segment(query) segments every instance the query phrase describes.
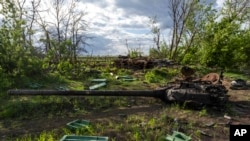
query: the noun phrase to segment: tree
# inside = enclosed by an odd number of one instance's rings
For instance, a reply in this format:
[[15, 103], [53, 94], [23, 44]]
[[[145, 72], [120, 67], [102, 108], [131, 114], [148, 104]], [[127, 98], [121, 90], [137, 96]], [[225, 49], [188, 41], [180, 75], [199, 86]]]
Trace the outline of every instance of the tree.
[[169, 13], [170, 18], [171, 16], [172, 22], [172, 37], [170, 46], [170, 50], [169, 55], [171, 59], [175, 59], [178, 47], [181, 42], [182, 37], [183, 37], [186, 26], [187, 21], [188, 19], [191, 15], [195, 5], [196, 5], [198, 1], [196, 0], [169, 0], [169, 9], [168, 7]]
[[154, 36], [154, 39], [153, 40], [156, 45], [158, 51], [160, 51], [160, 40], [161, 32], [159, 26], [157, 24], [157, 17], [156, 16], [152, 18], [150, 18], [150, 21], [151, 31]]
[[153, 40], [156, 46], [156, 48], [151, 48], [149, 52], [150, 56], [158, 58], [160, 57], [161, 58], [166, 58], [167, 56], [167, 51], [168, 51], [166, 42], [163, 40], [162, 42], [161, 35], [161, 30], [158, 24], [157, 25], [158, 20], [157, 22], [157, 18], [156, 16], [151, 18], [150, 19], [150, 20], [149, 24], [150, 22], [151, 33], [152, 33], [154, 37], [153, 36]]
[[[212, 8], [213, 3], [208, 4], [204, 2], [200, 1], [193, 5], [193, 10], [191, 11], [189, 16], [186, 21], [184, 32], [183, 36], [181, 40], [182, 46], [178, 48], [180, 48], [181, 52], [179, 50], [178, 55], [180, 56], [179, 60], [183, 63], [197, 63], [201, 62], [196, 58], [200, 58], [204, 52], [201, 52], [202, 48], [202, 42], [204, 34], [204, 30], [207, 24], [208, 23], [212, 22], [217, 19], [216, 10]], [[213, 33], [208, 33], [211, 34]]]
[[210, 21], [206, 24], [205, 29], [203, 35], [204, 56], [203, 57], [202, 62], [208, 66], [216, 67], [231, 68], [238, 66], [239, 67], [240, 62], [244, 61], [248, 55], [241, 51], [245, 51], [250, 48], [248, 47], [250, 42], [245, 39], [250, 36], [248, 33], [249, 29], [242, 29], [243, 22], [244, 24], [248, 16], [247, 8], [244, 8], [250, 3], [247, 1], [235, 1], [233, 2], [229, 0], [224, 3], [223, 9], [220, 14], [221, 19], [216, 21], [216, 19]]
[[24, 25], [24, 21], [19, 19], [17, 8], [15, 4], [11, 1], [6, 1], [2, 0], [0, 4], [2, 5], [2, 8], [1, 13], [4, 17], [2, 21], [4, 23], [3, 24], [0, 30], [1, 46], [0, 52], [1, 54], [0, 65], [1, 65], [4, 72], [10, 75], [15, 75], [20, 73], [22, 67], [22, 63], [21, 62], [20, 57], [24, 55], [25, 52], [24, 47], [24, 43], [22, 34], [24, 29], [21, 27]]
[[[31, 48], [27, 46], [26, 39], [24, 34], [25, 32], [26, 22], [23, 17], [24, 13], [25, 13], [23, 7], [23, 2], [17, 1], [2, 0], [0, 3], [2, 7], [1, 12], [3, 16], [2, 23], [3, 23], [0, 29], [0, 38], [1, 42], [0, 47], [0, 65], [2, 69], [2, 72], [6, 73], [9, 77], [20, 76], [25, 75], [30, 73], [33, 74], [40, 72], [39, 70], [39, 66], [36, 59], [34, 59]], [[38, 65], [35, 67], [33, 65]], [[21, 3], [16, 3], [19, 2]]]
[[39, 13], [39, 18], [36, 22], [40, 25], [43, 35], [40, 39], [44, 46], [46, 55], [45, 62], [45, 67], [53, 66], [57, 66], [56, 69], [62, 65], [59, 65], [61, 61], [67, 61], [71, 64], [76, 68], [77, 62], [77, 57], [80, 52], [86, 52], [85, 48], [87, 44], [87, 40], [91, 38], [86, 35], [87, 25], [86, 21], [84, 19], [86, 12], [79, 9], [78, 4], [79, 0], [53, 0], [52, 4], [47, 6], [50, 8], [46, 11], [50, 14], [53, 21], [46, 20], [42, 13]]

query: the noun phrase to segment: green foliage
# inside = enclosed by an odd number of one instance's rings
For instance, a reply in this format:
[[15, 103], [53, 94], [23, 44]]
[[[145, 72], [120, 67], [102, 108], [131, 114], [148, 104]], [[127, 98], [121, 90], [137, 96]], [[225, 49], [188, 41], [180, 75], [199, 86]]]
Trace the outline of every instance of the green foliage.
[[66, 76], [71, 76], [72, 74], [73, 65], [68, 61], [60, 61], [58, 65], [57, 66], [57, 70], [62, 74]]
[[166, 69], [162, 68], [164, 69], [154, 69], [150, 71], [148, 71], [145, 75], [145, 80], [148, 82], [153, 83], [157, 83], [169, 81], [167, 80], [170, 79], [177, 74], [176, 70], [174, 69]]
[[52, 141], [57, 140], [53, 137], [54, 133], [52, 132], [53, 133], [48, 133], [45, 131], [43, 132], [38, 136], [40, 137], [38, 137], [34, 140], [41, 141]]
[[168, 57], [169, 50], [167, 45], [165, 41], [160, 43], [160, 47], [159, 50], [156, 48], [150, 48], [149, 52], [149, 56], [155, 58], [164, 58]]
[[180, 58], [181, 63], [186, 65], [189, 64], [199, 64], [200, 62], [200, 60], [196, 58], [199, 58], [200, 54], [199, 55], [198, 48], [196, 47], [192, 47], [187, 51], [186, 52], [187, 53], [183, 53], [185, 52], [183, 46], [182, 48], [179, 48], [178, 53], [179, 51], [178, 56], [179, 60]]
[[190, 63], [195, 62], [193, 60], [194, 58], [192, 53], [189, 53], [185, 54], [185, 55], [182, 61], [182, 64], [192, 64]]
[[149, 56], [154, 58], [158, 58], [160, 55], [158, 54], [160, 54], [158, 50], [155, 48], [150, 48], [149, 52]]
[[[250, 76], [248, 75], [243, 74], [239, 72], [236, 72], [228, 71], [224, 73], [225, 77], [226, 77], [233, 80], [236, 79], [250, 80]], [[238, 69], [237, 71], [239, 71]]]
[[231, 19], [224, 13], [225, 18], [224, 16], [220, 21], [214, 22], [216, 21], [212, 21], [208, 22], [204, 28], [203, 32], [202, 41], [201, 43], [202, 47], [200, 51], [201, 59], [201, 63], [207, 66], [212, 67], [230, 68], [239, 67], [243, 65], [247, 65], [246, 61], [247, 57], [249, 60], [249, 50], [249, 43], [250, 45], [249, 38], [249, 27], [244, 29], [242, 29], [242, 21], [236, 18], [235, 19]]
[[199, 112], [199, 117], [203, 116], [207, 116], [207, 114], [208, 114], [206, 109], [204, 108], [200, 111]]
[[19, 80], [27, 76], [33, 77], [36, 75], [42, 74], [40, 58], [34, 56], [35, 51], [34, 48], [28, 45], [25, 38], [23, 34], [25, 30], [26, 22], [19, 17], [20, 12], [16, 6], [12, 1], [0, 1], [2, 8], [0, 12], [3, 16], [3, 22], [0, 28], [0, 66], [1, 82], [0, 90], [7, 89], [21, 81]]
[[[1, 79], [0, 84], [0, 90], [4, 90], [10, 87], [12, 84], [13, 83], [10, 77], [5, 73], [4, 73], [2, 68], [1, 67], [0, 65], [0, 81]], [[0, 94], [1, 96], [1, 92]]]
[[128, 50], [128, 55], [131, 57], [129, 58], [134, 58], [142, 56], [142, 51], [141, 53], [140, 49], [136, 48], [134, 49], [132, 49]]
[[54, 96], [50, 96], [52, 97], [41, 98], [43, 97], [37, 97], [33, 99], [23, 100], [22, 99], [13, 101], [8, 101], [8, 103], [5, 103], [5, 105], [1, 107], [0, 114], [0, 119], [10, 118], [14, 118], [27, 119], [37, 116], [42, 116], [47, 115], [45, 116], [53, 115], [51, 116], [60, 115], [62, 116], [65, 112], [69, 112], [73, 110], [73, 106], [68, 99]]
[[119, 69], [117, 72], [118, 75], [127, 75], [132, 74], [132, 71], [127, 69]]

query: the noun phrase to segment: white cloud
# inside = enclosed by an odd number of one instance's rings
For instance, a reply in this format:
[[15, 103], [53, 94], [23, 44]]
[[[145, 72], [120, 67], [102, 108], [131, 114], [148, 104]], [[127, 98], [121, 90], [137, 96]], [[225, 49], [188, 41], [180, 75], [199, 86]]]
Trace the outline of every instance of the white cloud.
[[215, 7], [219, 9], [222, 8], [223, 5], [226, 0], [216, 0], [216, 4], [218, 5]]
[[89, 0], [82, 0], [82, 7], [86, 7], [88, 14], [85, 18], [89, 23], [89, 31], [95, 38], [89, 43], [92, 43], [91, 50], [93, 49], [93, 54], [112, 54], [116, 55], [121, 54], [127, 54], [128, 50], [126, 46], [126, 39], [128, 42], [129, 48], [131, 49], [140, 47], [144, 54], [148, 54], [148, 49], [153, 46], [152, 36], [150, 33], [149, 21], [149, 17], [153, 17], [159, 13], [158, 9], [161, 11], [163, 10], [155, 7], [161, 7], [161, 0], [153, 1], [148, 0], [144, 2], [131, 0], [127, 1], [121, 0], [104, 0], [100, 2]]
[[[116, 55], [121, 54], [126, 54], [127, 50], [125, 42], [127, 40], [129, 44], [129, 48], [140, 48], [146, 55], [149, 48], [154, 46], [152, 34], [150, 32], [149, 21], [149, 17], [153, 17], [156, 16], [163, 33], [164, 33], [164, 38], [169, 42], [170, 31], [171, 33], [170, 26], [171, 20], [168, 15], [167, 6], [167, 0], [80, 0], [80, 3], [77, 5], [79, 10], [83, 10], [88, 13], [84, 18], [87, 22], [89, 27], [88, 34], [94, 38], [88, 42], [92, 45], [86, 49], [91, 53], [93, 49], [93, 54], [98, 55], [112, 54]], [[41, 6], [43, 10], [50, 8], [52, 1], [42, 0], [42, 4]], [[54, 21], [52, 12], [48, 13], [43, 14], [47, 21], [52, 22]], [[216, 7], [221, 7], [225, 0], [216, 0]]]
[[[90, 14], [87, 15], [87, 20], [90, 24], [90, 33], [98, 38], [94, 38], [92, 42], [95, 55], [96, 54], [105, 54], [105, 50], [107, 50], [107, 54], [124, 54], [128, 52], [126, 47], [125, 40], [129, 40], [129, 48], [137, 48], [140, 46], [142, 51], [147, 55], [149, 48], [154, 46], [152, 34], [151, 36], [150, 32], [149, 21], [149, 17], [157, 16], [157, 19], [164, 35], [164, 39], [168, 42], [170, 41], [171, 29], [171, 20], [168, 15], [167, 6], [168, 8], [167, 1], [163, 0], [106, 0], [98, 1], [86, 0], [82, 0], [82, 4], [86, 7], [86, 11]], [[217, 0], [216, 6], [220, 8], [225, 0]]]

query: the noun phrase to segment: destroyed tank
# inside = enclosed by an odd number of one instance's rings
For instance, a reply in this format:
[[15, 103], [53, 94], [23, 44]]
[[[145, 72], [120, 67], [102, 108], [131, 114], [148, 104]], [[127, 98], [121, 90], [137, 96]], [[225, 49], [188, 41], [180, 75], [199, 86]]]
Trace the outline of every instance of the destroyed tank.
[[61, 96], [129, 96], [152, 97], [159, 98], [167, 103], [177, 102], [186, 103], [192, 103], [201, 105], [224, 106], [228, 99], [227, 91], [224, 85], [220, 84], [213, 84], [201, 81], [196, 81], [190, 82], [186, 81], [182, 81], [177, 83], [169, 83], [164, 87], [153, 90], [27, 90], [17, 89], [8, 91], [8, 94], [14, 96], [33, 96], [37, 95], [46, 96], [54, 95]]

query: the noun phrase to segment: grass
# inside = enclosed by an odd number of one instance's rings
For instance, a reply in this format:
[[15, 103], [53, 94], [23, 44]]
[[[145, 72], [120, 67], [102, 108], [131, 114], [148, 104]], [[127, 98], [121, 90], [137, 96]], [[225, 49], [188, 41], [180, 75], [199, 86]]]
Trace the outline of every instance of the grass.
[[[174, 129], [180, 128], [185, 134], [189, 135], [198, 140], [201, 140], [202, 136], [199, 131], [203, 127], [200, 123], [205, 118], [209, 117], [211, 113], [205, 108], [199, 111], [194, 111], [186, 108], [185, 105], [175, 104], [165, 106], [157, 112], [147, 113], [143, 115], [136, 113], [131, 114], [124, 118], [117, 117], [113, 117], [102, 119], [92, 119], [94, 124], [89, 130], [83, 130], [71, 131], [64, 127], [60, 127], [36, 133], [32, 133], [24, 135], [13, 136], [7, 137], [7, 140], [26, 141], [37, 140], [42, 141], [59, 140], [64, 134], [91, 135], [100, 135], [109, 136], [111, 140], [122, 140], [135, 141], [142, 140], [149, 141], [153, 140], [158, 141], [162, 140], [167, 134], [171, 134]], [[84, 118], [84, 114], [88, 114], [101, 112], [107, 112], [118, 107], [126, 107], [131, 104], [131, 99], [135, 99], [132, 97], [106, 97], [102, 96], [98, 97], [63, 97], [53, 96], [45, 97], [38, 96], [34, 97], [14, 97], [12, 98], [8, 97], [0, 100], [3, 103], [0, 108], [0, 118], [2, 122], [9, 120], [19, 121], [21, 125], [22, 120], [30, 120], [43, 117], [52, 119], [59, 117], [80, 117]], [[41, 84], [43, 88], [54, 89], [59, 86], [63, 86], [73, 90], [81, 90], [85, 89], [91, 79], [97, 77], [108, 79], [108, 86], [100, 89], [104, 90], [109, 89], [138, 90], [155, 89], [160, 83], [164, 83], [177, 74], [177, 69], [169, 69], [166, 74], [164, 69], [156, 71], [152, 71], [153, 75], [148, 77], [153, 77], [157, 75], [161, 76], [160, 80], [157, 80], [158, 83], [153, 83], [145, 82], [146, 78], [129, 82], [117, 80], [107, 72], [100, 75], [92, 76], [88, 78], [73, 80], [63, 77], [56, 73], [43, 78], [36, 78], [31, 81], [30, 79], [25, 80], [25, 83], [16, 87], [16, 88], [27, 87], [29, 82], [35, 82]], [[249, 77], [241, 74], [225, 72], [225, 77], [232, 78], [236, 78], [249, 79]], [[140, 104], [145, 105], [155, 104], [157, 100], [146, 101], [138, 99], [140, 100], [135, 100], [134, 105], [140, 106]], [[124, 70], [118, 70], [117, 75], [133, 75], [132, 71]], [[220, 126], [215, 126], [214, 129], [220, 129]], [[11, 125], [14, 127], [19, 125]], [[1, 129], [4, 126], [0, 126]]]
[[[72, 131], [64, 127], [57, 129], [50, 130], [44, 131], [39, 134], [28, 134], [17, 138], [13, 137], [8, 139], [11, 140], [26, 141], [35, 140], [39, 140], [43, 141], [52, 140], [58, 140], [64, 135], [68, 135], [72, 134], [79, 135], [90, 135], [109, 136], [111, 140], [120, 140], [135, 141], [142, 140], [149, 141], [153, 140], [158, 141], [162, 140], [167, 134], [171, 134], [172, 130], [180, 130], [186, 134], [191, 136], [196, 139], [201, 140], [202, 136], [200, 133], [200, 128], [203, 128], [203, 126], [199, 124], [199, 120], [201, 120], [207, 116], [208, 112], [204, 109], [200, 111], [193, 111], [185, 108], [178, 104], [168, 105], [166, 106], [156, 114], [147, 113], [143, 115], [138, 115], [135, 113], [123, 118], [121, 117], [113, 117], [102, 119], [92, 119], [91, 123], [92, 127], [87, 130], [80, 130]], [[199, 117], [196, 123], [195, 119], [191, 119], [195, 117]], [[220, 126], [214, 127], [215, 128], [221, 128]]]
[[250, 75], [243, 74], [238, 72], [225, 72], [224, 74], [226, 78], [228, 78], [232, 80], [237, 79], [241, 79], [245, 80], [250, 81]]

